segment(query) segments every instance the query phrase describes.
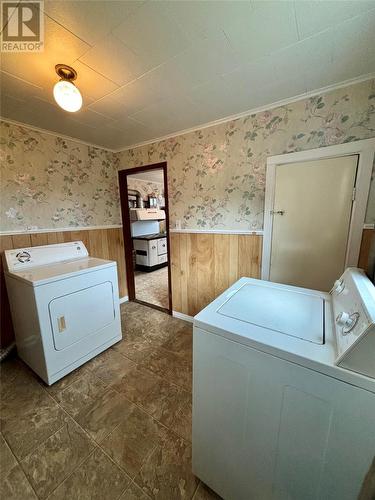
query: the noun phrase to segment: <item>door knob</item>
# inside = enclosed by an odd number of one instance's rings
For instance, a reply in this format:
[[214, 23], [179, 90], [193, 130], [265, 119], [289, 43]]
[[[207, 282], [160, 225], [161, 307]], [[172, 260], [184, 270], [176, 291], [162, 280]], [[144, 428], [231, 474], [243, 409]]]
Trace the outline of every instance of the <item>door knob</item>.
[[270, 213], [272, 215], [284, 215], [285, 213], [285, 211], [283, 210], [271, 210]]

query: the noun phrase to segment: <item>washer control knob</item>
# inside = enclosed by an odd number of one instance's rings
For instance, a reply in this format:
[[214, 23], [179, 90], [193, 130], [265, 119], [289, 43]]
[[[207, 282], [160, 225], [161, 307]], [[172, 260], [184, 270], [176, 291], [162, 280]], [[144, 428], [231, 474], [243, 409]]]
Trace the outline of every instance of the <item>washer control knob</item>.
[[336, 318], [336, 322], [339, 326], [344, 327], [349, 327], [351, 326], [353, 321], [348, 313], [344, 312], [341, 312]]
[[339, 294], [344, 290], [345, 286], [345, 284], [343, 280], [341, 279], [335, 281], [333, 287], [332, 292]]
[[345, 335], [349, 333], [354, 327], [357, 323], [359, 318], [359, 313], [357, 312], [350, 314], [346, 312], [341, 312], [336, 318], [336, 322], [338, 326], [342, 327], [342, 334]]

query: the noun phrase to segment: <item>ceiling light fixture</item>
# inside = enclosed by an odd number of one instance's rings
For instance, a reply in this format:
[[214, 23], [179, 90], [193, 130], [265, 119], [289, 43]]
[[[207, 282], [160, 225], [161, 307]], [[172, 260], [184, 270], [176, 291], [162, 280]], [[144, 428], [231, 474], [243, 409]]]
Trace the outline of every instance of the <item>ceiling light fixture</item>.
[[62, 64], [56, 64], [55, 69], [57, 74], [60, 78], [60, 81], [55, 84], [53, 91], [54, 98], [58, 105], [63, 109], [69, 112], [77, 112], [82, 106], [82, 97], [80, 92], [73, 82], [77, 77], [77, 72], [69, 66]]

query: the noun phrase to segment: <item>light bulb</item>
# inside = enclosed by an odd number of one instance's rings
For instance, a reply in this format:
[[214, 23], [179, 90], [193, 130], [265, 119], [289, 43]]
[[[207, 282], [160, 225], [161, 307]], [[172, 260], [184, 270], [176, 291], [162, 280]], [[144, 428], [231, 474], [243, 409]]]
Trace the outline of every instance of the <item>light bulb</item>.
[[69, 112], [76, 112], [81, 108], [82, 104], [82, 97], [80, 92], [76, 86], [72, 82], [65, 80], [61, 80], [56, 83], [53, 90], [53, 94], [56, 101], [59, 106], [65, 110]]

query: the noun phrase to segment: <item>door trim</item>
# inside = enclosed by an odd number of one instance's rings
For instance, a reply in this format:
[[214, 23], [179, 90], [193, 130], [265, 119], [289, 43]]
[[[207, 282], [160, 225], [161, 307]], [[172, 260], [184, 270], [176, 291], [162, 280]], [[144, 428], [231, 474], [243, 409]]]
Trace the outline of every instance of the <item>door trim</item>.
[[359, 155], [356, 182], [356, 196], [352, 208], [345, 262], [345, 267], [352, 266], [356, 267], [358, 263], [363, 227], [365, 219], [375, 152], [375, 138], [298, 152], [272, 156], [267, 159], [265, 201], [263, 246], [262, 253], [261, 279], [269, 280], [270, 271], [271, 248], [273, 219], [271, 212], [274, 208], [276, 166], [308, 161], [354, 155]]
[[[172, 314], [172, 301], [171, 278], [171, 265], [170, 256], [171, 256], [170, 243], [169, 212], [168, 183], [167, 176], [167, 162], [160, 162], [160, 163], [119, 170], [118, 174], [119, 182], [120, 201], [121, 209], [125, 259], [128, 294], [129, 301], [135, 301], [144, 305]], [[153, 304], [144, 302], [137, 299], [136, 300], [134, 271], [132, 253], [133, 246], [132, 244], [130, 215], [129, 211], [127, 177], [129, 174], [133, 174], [154, 169], [163, 169], [164, 185], [165, 211], [166, 216], [165, 220], [167, 233], [168, 275], [168, 308], [163, 308]]]

